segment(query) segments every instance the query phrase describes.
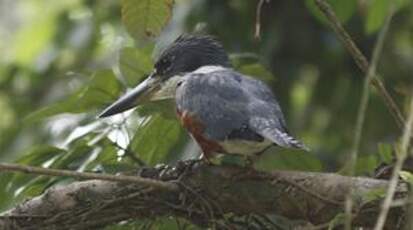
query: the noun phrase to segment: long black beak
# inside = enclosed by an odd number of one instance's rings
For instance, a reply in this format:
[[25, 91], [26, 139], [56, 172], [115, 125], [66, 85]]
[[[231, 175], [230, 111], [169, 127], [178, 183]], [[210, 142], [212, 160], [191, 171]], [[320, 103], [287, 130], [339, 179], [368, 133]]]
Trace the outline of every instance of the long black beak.
[[134, 107], [138, 105], [138, 103], [142, 101], [151, 94], [151, 93], [157, 86], [158, 82], [154, 72], [150, 76], [129, 92], [124, 95], [105, 109], [103, 112], [98, 115], [98, 118], [108, 117], [125, 111]]

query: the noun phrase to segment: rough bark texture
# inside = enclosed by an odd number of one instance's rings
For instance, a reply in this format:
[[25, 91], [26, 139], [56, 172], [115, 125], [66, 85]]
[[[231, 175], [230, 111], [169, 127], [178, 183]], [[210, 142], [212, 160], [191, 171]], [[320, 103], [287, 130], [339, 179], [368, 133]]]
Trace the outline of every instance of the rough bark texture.
[[[243, 168], [223, 166], [214, 166], [197, 163], [180, 162], [176, 167], [145, 168], [139, 172], [140, 176], [167, 181], [180, 186], [176, 192], [135, 184], [93, 180], [78, 182], [51, 188], [41, 195], [25, 202], [4, 213], [0, 221], [0, 229], [97, 229], [107, 225], [126, 220], [172, 216], [182, 217], [199, 226], [204, 227], [208, 226], [220, 229], [239, 229], [243, 228], [258, 229], [275, 229], [277, 224], [265, 215], [278, 215], [293, 220], [303, 220], [317, 225], [329, 222], [343, 211], [343, 204], [352, 183], [354, 187], [354, 197], [356, 205], [354, 212], [354, 226], [373, 227], [380, 208], [381, 195], [388, 185], [388, 181], [365, 178], [351, 178], [328, 173], [293, 172], [289, 171], [261, 172]], [[403, 226], [406, 207], [391, 208], [386, 225], [386, 229], [397, 229]], [[397, 190], [396, 198], [406, 198], [408, 193], [407, 187], [401, 183]]]

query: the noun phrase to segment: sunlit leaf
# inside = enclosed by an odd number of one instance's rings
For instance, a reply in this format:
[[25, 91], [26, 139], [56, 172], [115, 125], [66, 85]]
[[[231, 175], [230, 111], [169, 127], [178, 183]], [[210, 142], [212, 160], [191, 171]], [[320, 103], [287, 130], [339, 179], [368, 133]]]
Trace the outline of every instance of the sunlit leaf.
[[413, 184], [413, 174], [411, 172], [405, 171], [401, 171], [399, 174], [399, 176], [403, 179], [401, 180], [405, 181], [410, 184], [411, 187]]
[[144, 37], [152, 37], [158, 35], [166, 24], [171, 16], [171, 13], [173, 4], [173, 0], [122, 0], [122, 20], [126, 28], [132, 37], [138, 40]]
[[125, 155], [121, 161], [119, 161], [117, 153], [118, 149], [113, 142], [106, 137], [104, 137], [98, 142], [93, 145], [98, 146], [102, 148], [97, 154], [95, 158], [88, 162], [84, 167], [86, 171], [96, 171], [108, 173], [113, 173], [111, 174], [118, 173], [124, 171], [136, 170], [137, 165], [129, 158], [128, 159]]
[[[36, 166], [42, 166], [49, 161], [55, 158], [66, 154], [66, 151], [52, 146], [44, 145], [46, 146], [36, 146], [24, 153], [22, 157], [16, 161], [16, 163], [25, 165]], [[30, 175], [19, 173], [17, 173], [12, 176], [8, 182], [8, 191], [14, 193], [18, 189], [25, 187], [31, 183], [31, 181], [35, 180], [39, 177], [36, 175]]]
[[66, 169], [77, 170], [82, 167], [83, 167], [85, 162], [94, 154], [100, 153], [94, 151], [101, 151], [101, 148], [98, 146], [90, 146], [88, 143], [89, 139], [93, 138], [94, 134], [89, 135], [79, 139], [73, 142], [69, 146], [69, 151], [65, 154], [59, 157], [52, 163], [50, 167], [53, 168]]
[[45, 189], [46, 189], [52, 185], [55, 180], [55, 179], [50, 177], [44, 176], [39, 176], [34, 179], [24, 185], [24, 186], [19, 192], [17, 195], [17, 199], [21, 199], [33, 197], [38, 195], [45, 191]]
[[38, 146], [34, 147], [23, 154], [23, 156], [16, 161], [16, 163], [23, 164], [27, 165], [40, 166], [54, 157], [63, 154], [67, 151], [53, 146], [45, 145], [43, 146]]

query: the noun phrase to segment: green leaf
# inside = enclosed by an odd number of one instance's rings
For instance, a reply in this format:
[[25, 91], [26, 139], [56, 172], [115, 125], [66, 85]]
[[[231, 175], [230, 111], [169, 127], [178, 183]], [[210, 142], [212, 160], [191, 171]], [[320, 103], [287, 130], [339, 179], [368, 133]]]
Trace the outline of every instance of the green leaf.
[[62, 149], [52, 146], [47, 145], [44, 145], [40, 146], [36, 146], [24, 153], [22, 157], [17, 160], [16, 163], [21, 164], [27, 165], [40, 166], [46, 162], [59, 155], [66, 153], [66, 150]]
[[[47, 162], [57, 157], [64, 155], [67, 151], [51, 146], [46, 145], [42, 146], [36, 146], [24, 153], [22, 157], [16, 161], [16, 163], [24, 165], [39, 166], [43, 166]], [[8, 191], [14, 193], [16, 190], [26, 186], [39, 177], [35, 175], [30, 175], [19, 173], [17, 173], [10, 177], [7, 183], [8, 183]]]
[[269, 84], [275, 80], [275, 78], [264, 66], [259, 63], [252, 63], [254, 64], [249, 64], [240, 66], [238, 70], [240, 72], [247, 75], [251, 76], [255, 78], [263, 81]]
[[370, 155], [368, 156], [363, 156], [358, 158], [356, 164], [355, 169], [355, 173], [358, 175], [367, 175], [372, 173], [377, 167], [379, 162], [378, 161], [376, 157], [377, 156]]
[[371, 34], [377, 32], [383, 25], [386, 19], [386, 18], [390, 11], [390, 7], [394, 7], [396, 12], [397, 11], [401, 9], [408, 5], [409, 1], [407, 0], [396, 0], [392, 1], [388, 0], [370, 0], [368, 9], [367, 14], [367, 18], [364, 25], [367, 34]]
[[378, 31], [382, 26], [388, 14], [391, 1], [387, 0], [371, 0], [368, 8], [367, 19], [365, 23], [365, 29], [366, 33], [370, 34]]
[[173, 0], [122, 0], [122, 19], [123, 23], [131, 36], [136, 39], [139, 40], [144, 37], [153, 37], [159, 35], [162, 29], [166, 24], [171, 16], [173, 3]]
[[89, 140], [93, 138], [96, 134], [90, 134], [83, 137], [71, 143], [68, 148], [70, 150], [65, 154], [56, 159], [51, 165], [50, 168], [68, 169], [73, 170], [77, 170], [84, 166], [84, 165], [92, 154], [99, 154], [99, 152], [93, 152], [101, 150], [98, 146], [91, 146], [88, 144]]
[[333, 230], [337, 228], [335, 227], [342, 225], [344, 222], [345, 224], [345, 213], [338, 213], [333, 219], [329, 221], [328, 230]]
[[378, 146], [378, 151], [380, 159], [380, 161], [385, 163], [388, 164], [392, 163], [394, 158], [393, 153], [393, 147], [391, 144], [379, 143]]
[[[340, 21], [340, 22], [345, 23], [352, 17], [356, 10], [357, 4], [357, 0], [328, 0], [327, 2], [330, 4], [337, 16]], [[324, 24], [328, 24], [328, 21], [316, 5], [314, 0], [306, 0], [305, 2], [307, 7], [313, 16], [317, 19], [322, 23]]]
[[172, 120], [163, 118], [160, 114], [157, 114], [142, 122], [144, 123], [139, 127], [132, 140], [129, 147], [133, 152], [136, 152], [141, 159], [151, 165], [161, 162], [166, 162], [168, 155], [173, 151], [174, 147], [180, 144], [183, 131], [180, 125], [176, 120]]
[[65, 99], [56, 103], [40, 109], [30, 114], [25, 118], [25, 122], [32, 123], [53, 115], [68, 113], [77, 113], [88, 112], [94, 109], [99, 108], [112, 102], [120, 96], [121, 90], [121, 86], [119, 81], [111, 70], [102, 70], [95, 73], [87, 84], [79, 90]]
[[151, 72], [153, 67], [153, 63], [151, 58], [151, 54], [154, 46], [149, 46], [142, 49], [138, 49], [130, 47], [124, 48], [120, 51], [119, 63], [119, 67], [120, 71], [125, 79], [128, 86], [132, 87], [142, 80], [145, 76]]
[[55, 182], [57, 181], [56, 178], [52, 178], [45, 176], [38, 176], [32, 180], [28, 183], [25, 184], [19, 192], [16, 197], [18, 199], [25, 199], [39, 195], [43, 192]]
[[93, 145], [98, 146], [103, 149], [98, 152], [96, 157], [85, 165], [85, 171], [101, 171], [107, 173], [113, 174], [118, 173], [124, 171], [132, 170], [136, 169], [136, 165], [134, 165], [132, 161], [126, 157], [123, 157], [121, 162], [118, 159], [118, 153], [117, 155], [118, 150], [114, 143], [106, 137], [105, 137], [98, 142]]
[[366, 193], [362, 194], [362, 199], [364, 203], [369, 203], [369, 202], [384, 198], [386, 194], [386, 188], [382, 187], [383, 188], [372, 189], [370, 190]]
[[113, 102], [113, 100], [117, 99], [121, 93], [122, 88], [120, 83], [114, 74], [112, 70], [102, 70], [97, 72], [93, 75], [91, 80], [87, 86], [80, 95], [79, 101], [81, 107], [88, 111], [91, 107], [94, 108]]
[[257, 169], [270, 170], [274, 169], [287, 170], [314, 171], [313, 172], [324, 170], [321, 162], [316, 156], [311, 153], [301, 151], [286, 149], [273, 148], [268, 151], [259, 158], [256, 164]]
[[175, 106], [175, 102], [170, 100], [171, 99], [167, 99], [163, 100], [150, 102], [147, 102], [143, 105], [137, 107], [138, 114], [143, 117], [152, 115], [156, 113], [161, 115], [163, 118], [176, 120]]
[[401, 171], [399, 174], [399, 175], [402, 179], [404, 181], [408, 182], [410, 185], [411, 187], [413, 184], [413, 174], [411, 172], [405, 171]]

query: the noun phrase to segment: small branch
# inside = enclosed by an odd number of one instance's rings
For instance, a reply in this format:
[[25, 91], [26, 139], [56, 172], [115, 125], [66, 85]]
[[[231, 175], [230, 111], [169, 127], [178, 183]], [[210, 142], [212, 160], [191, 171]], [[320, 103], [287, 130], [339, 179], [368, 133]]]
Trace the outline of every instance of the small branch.
[[260, 0], [258, 4], [257, 3], [255, 26], [255, 36], [254, 34], [255, 39], [260, 40], [261, 36], [260, 37], [261, 31], [261, 12], [264, 2], [269, 3], [270, 0]]
[[71, 177], [79, 179], [94, 179], [110, 181], [116, 182], [120, 182], [137, 183], [170, 191], [175, 191], [179, 188], [174, 184], [170, 183], [136, 176], [118, 175], [103, 174], [84, 172], [79, 172], [67, 170], [57, 169], [53, 169], [38, 167], [7, 163], [0, 163], [0, 171], [16, 172], [20, 172], [28, 174], [34, 174], [50, 176], [64, 176]]
[[[329, 21], [333, 29], [346, 48], [352, 56], [356, 63], [363, 73], [367, 74], [369, 68], [369, 64], [366, 58], [343, 27], [332, 8], [325, 0], [315, 0], [316, 4], [321, 11], [326, 17]], [[403, 128], [405, 119], [404, 119], [403, 115], [394, 100], [389, 93], [380, 79], [375, 76], [373, 76], [370, 82], [377, 91], [384, 101], [390, 112], [396, 121], [397, 125], [401, 128]]]
[[404, 161], [408, 155], [408, 151], [409, 143], [413, 128], [413, 94], [412, 92], [410, 103], [410, 111], [407, 123], [406, 121], [404, 132], [402, 138], [400, 151], [397, 157], [396, 163], [394, 167], [392, 175], [387, 192], [386, 196], [383, 202], [381, 211], [374, 230], [379, 230], [383, 229], [385, 222], [387, 216], [398, 184], [399, 174], [402, 169]]
[[[369, 88], [369, 84], [371, 80], [376, 74], [376, 69], [383, 47], [385, 38], [389, 29], [392, 17], [394, 12], [391, 8], [389, 10], [385, 23], [379, 35], [373, 51], [371, 62], [365, 77], [363, 84], [363, 88], [360, 105], [358, 111], [354, 137], [350, 161], [350, 172], [349, 176], [353, 176], [356, 163], [362, 135], [363, 126], [368, 105], [369, 97], [370, 93]], [[346, 224], [345, 229], [350, 230], [351, 228], [351, 223], [353, 200], [353, 189], [351, 188], [348, 196], [346, 200]]]

